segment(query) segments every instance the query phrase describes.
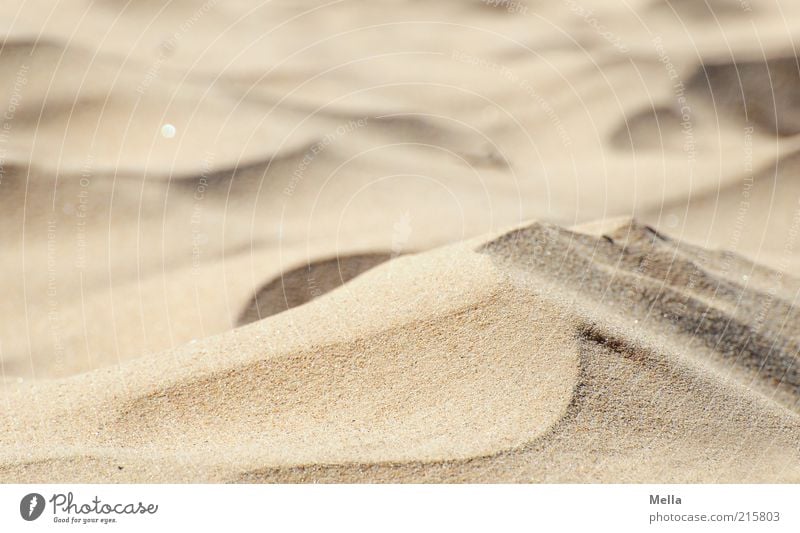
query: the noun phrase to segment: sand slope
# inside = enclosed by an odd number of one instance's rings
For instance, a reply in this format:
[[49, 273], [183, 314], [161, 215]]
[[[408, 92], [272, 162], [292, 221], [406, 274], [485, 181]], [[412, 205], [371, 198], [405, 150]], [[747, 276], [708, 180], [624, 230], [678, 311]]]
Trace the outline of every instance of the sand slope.
[[[501, 235], [390, 261], [311, 303], [236, 331], [125, 365], [35, 387], [18, 387], [5, 393], [12, 414], [29, 405], [40, 405], [35, 421], [4, 415], [2, 474], [7, 480], [232, 481], [797, 481], [800, 431], [797, 310], [783, 297], [800, 289], [799, 281], [783, 276], [774, 295], [763, 292], [775, 274], [737, 257], [707, 253], [673, 241], [641, 225], [618, 222], [575, 232], [536, 222]], [[762, 307], [765, 314], [755, 323], [742, 317]], [[427, 291], [429, 283], [441, 283], [443, 291]]]

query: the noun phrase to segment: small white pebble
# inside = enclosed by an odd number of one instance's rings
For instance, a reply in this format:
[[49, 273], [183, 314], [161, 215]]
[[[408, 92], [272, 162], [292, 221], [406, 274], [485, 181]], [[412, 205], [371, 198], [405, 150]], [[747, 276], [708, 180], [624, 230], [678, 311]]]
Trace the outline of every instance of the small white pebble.
[[177, 131], [174, 125], [170, 124], [164, 124], [161, 129], [161, 133], [164, 138], [170, 139], [175, 137]]

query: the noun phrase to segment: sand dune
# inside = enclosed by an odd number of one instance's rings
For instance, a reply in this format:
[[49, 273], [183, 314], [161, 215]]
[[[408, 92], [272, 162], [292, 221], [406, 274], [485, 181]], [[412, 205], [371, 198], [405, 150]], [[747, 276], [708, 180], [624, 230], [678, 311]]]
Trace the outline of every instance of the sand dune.
[[286, 1], [29, 0], [4, 2], [0, 10], [0, 345], [0, 482], [800, 482], [799, 237], [800, 66], [796, 52], [800, 4], [793, 2], [638, 0], [616, 5], [601, 1]]
[[[24, 405], [54, 405], [34, 422], [5, 415], [4, 478], [22, 481], [61, 480], [302, 481], [323, 480], [352, 481], [647, 481], [796, 481], [800, 433], [797, 310], [784, 300], [743, 283], [739, 276], [752, 276], [754, 285], [771, 282], [771, 272], [743, 260], [679, 244], [643, 226], [624, 223], [574, 232], [535, 222], [483, 242], [479, 240], [387, 262], [314, 302], [197, 345], [57, 382], [6, 392], [13, 414]], [[780, 291], [798, 291], [799, 280], [782, 277]], [[440, 278], [448, 288], [437, 293], [419, 288]], [[765, 312], [755, 321], [745, 315], [756, 308]]]

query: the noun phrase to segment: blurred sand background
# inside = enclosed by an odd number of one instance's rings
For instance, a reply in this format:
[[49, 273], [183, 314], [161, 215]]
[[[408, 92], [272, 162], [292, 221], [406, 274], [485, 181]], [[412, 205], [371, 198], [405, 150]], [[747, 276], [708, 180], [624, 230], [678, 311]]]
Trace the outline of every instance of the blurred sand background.
[[9, 0], [0, 5], [0, 371], [0, 481], [11, 482], [421, 482], [800, 482], [800, 280], [800, 68], [795, 43], [800, 31], [800, 4], [787, 0], [577, 0], [303, 1], [212, 0]]

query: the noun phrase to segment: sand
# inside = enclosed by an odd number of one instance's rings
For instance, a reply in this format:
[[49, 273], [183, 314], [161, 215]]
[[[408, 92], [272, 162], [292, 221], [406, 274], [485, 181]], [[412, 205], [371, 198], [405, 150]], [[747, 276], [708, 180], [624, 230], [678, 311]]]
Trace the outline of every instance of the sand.
[[681, 1], [505, 1], [245, 2], [29, 0], [4, 2], [0, 10], [0, 257], [4, 274], [0, 280], [0, 482], [800, 482], [800, 278], [800, 186], [796, 182], [800, 127], [800, 68], [793, 43], [800, 28], [797, 2]]

